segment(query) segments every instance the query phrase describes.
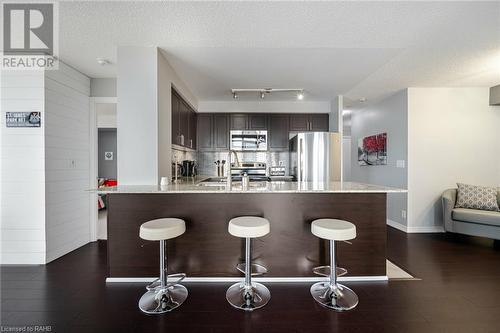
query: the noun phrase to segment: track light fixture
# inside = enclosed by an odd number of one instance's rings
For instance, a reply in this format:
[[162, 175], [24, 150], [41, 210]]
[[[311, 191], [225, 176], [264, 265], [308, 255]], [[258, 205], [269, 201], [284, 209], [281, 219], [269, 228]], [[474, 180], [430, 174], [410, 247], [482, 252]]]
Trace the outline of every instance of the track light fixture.
[[265, 88], [253, 88], [249, 89], [231, 89], [232, 95], [235, 100], [239, 98], [238, 94], [244, 92], [257, 92], [261, 100], [265, 99], [266, 94], [288, 92], [296, 93], [296, 96], [297, 100], [303, 100], [305, 95], [304, 94], [304, 90], [302, 89], [285, 89]]

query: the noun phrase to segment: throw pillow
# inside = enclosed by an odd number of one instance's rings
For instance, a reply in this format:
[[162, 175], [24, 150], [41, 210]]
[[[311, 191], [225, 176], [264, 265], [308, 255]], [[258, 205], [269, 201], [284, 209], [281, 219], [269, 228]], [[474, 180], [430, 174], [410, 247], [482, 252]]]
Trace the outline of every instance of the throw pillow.
[[471, 185], [459, 183], [458, 184], [457, 198], [455, 208], [465, 208], [482, 210], [495, 211], [500, 211], [499, 206], [497, 200], [497, 188], [491, 187], [487, 187]]

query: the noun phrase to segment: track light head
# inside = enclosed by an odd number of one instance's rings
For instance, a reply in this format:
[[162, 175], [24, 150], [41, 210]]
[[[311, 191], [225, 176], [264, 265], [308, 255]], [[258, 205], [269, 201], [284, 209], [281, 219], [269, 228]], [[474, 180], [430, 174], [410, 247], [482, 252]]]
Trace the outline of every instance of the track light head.
[[238, 99], [239, 96], [238, 95], [236, 92], [233, 92], [232, 95], [233, 95], [233, 99], [236, 99], [234, 100]]

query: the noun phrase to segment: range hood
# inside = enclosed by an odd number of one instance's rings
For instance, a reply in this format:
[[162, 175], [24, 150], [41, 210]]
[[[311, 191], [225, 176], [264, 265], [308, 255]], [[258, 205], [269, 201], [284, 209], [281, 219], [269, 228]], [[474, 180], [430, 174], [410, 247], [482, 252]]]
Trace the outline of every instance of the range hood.
[[500, 105], [500, 85], [498, 85], [490, 88], [489, 105]]

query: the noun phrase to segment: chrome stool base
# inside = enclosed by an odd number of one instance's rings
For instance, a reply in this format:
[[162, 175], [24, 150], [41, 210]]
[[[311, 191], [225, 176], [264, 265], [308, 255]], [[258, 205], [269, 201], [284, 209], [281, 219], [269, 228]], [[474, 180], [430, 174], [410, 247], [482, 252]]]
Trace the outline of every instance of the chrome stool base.
[[341, 284], [336, 284], [336, 288], [331, 288], [330, 282], [319, 282], [312, 285], [310, 291], [315, 301], [325, 307], [333, 309], [337, 311], [345, 311], [350, 310], [357, 306], [359, 300], [357, 295], [349, 288]]
[[146, 292], [139, 301], [139, 307], [142, 312], [149, 314], [159, 314], [168, 312], [173, 310], [182, 304], [186, 299], [188, 295], [188, 291], [183, 285], [177, 284], [173, 284], [167, 287], [157, 287]]
[[[330, 276], [330, 266], [328, 265], [326, 266], [322, 266], [314, 267], [313, 269], [313, 273], [317, 275], [328, 277]], [[339, 277], [347, 274], [347, 269], [340, 267], [336, 267], [336, 276]]]
[[252, 311], [256, 309], [260, 308], [266, 305], [269, 301], [271, 297], [270, 292], [268, 288], [262, 284], [254, 282], [251, 283], [251, 288], [246, 288], [244, 282], [239, 282], [234, 284], [227, 290], [226, 294], [226, 298], [229, 303], [235, 308], [247, 311]]

